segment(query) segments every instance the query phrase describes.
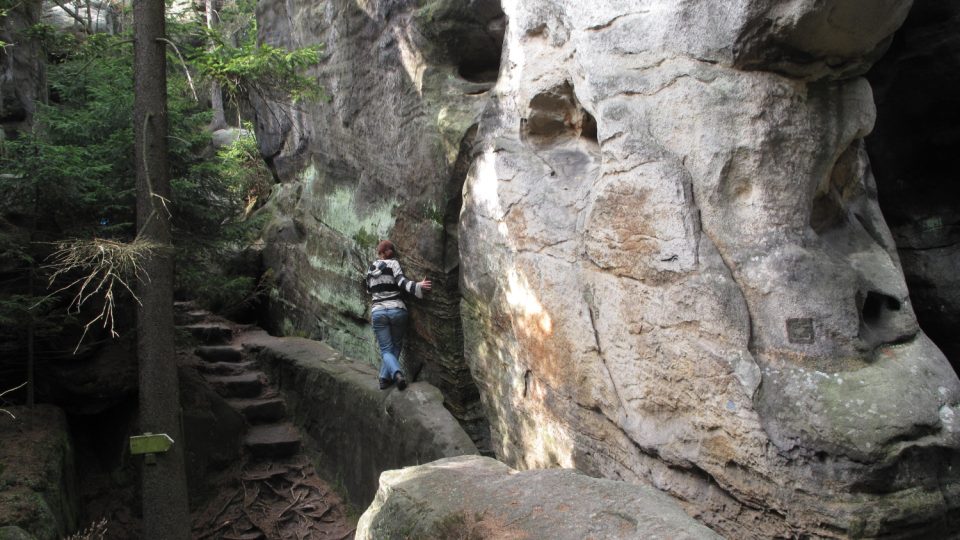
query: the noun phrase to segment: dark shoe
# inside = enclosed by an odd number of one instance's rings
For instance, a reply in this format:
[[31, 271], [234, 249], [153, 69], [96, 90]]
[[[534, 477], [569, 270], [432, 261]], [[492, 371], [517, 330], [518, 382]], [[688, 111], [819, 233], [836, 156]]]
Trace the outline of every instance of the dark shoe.
[[394, 382], [386, 379], [379, 379], [379, 387], [381, 390], [389, 388], [393, 383]]
[[402, 373], [397, 372], [394, 377], [394, 381], [396, 382], [398, 390], [402, 391], [406, 388], [407, 384], [406, 380]]

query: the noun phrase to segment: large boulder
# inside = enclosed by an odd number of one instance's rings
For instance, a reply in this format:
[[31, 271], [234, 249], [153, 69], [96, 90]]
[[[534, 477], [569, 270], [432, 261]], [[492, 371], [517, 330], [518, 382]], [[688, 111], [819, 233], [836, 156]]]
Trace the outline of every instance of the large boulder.
[[80, 505], [72, 445], [63, 410], [50, 405], [38, 405], [32, 408], [23, 406], [7, 407], [5, 412], [0, 412], [0, 522], [3, 538], [19, 539], [54, 540], [62, 538], [76, 529]]
[[893, 240], [881, 214], [863, 138], [874, 127], [875, 111], [870, 85], [859, 76], [885, 48], [911, 3], [830, 0], [825, 2], [711, 1], [585, 3], [532, 1], [504, 4], [508, 18], [503, 69], [479, 128], [478, 156], [466, 181], [460, 236], [465, 354], [480, 387], [497, 455], [518, 468], [566, 466], [604, 477], [651, 483], [679, 497], [689, 511], [720, 532], [736, 537], [872, 535], [949, 530], [960, 499], [960, 432], [955, 428], [960, 382], [943, 355], [918, 328]]
[[464, 362], [459, 310], [457, 226], [461, 192], [476, 124], [499, 65], [504, 19], [497, 1], [364, 2], [295, 0], [288, 2], [267, 1], [257, 3], [259, 37], [263, 42], [293, 48], [323, 42], [326, 51], [314, 73], [331, 97], [330, 103], [282, 103], [251, 95], [256, 115], [255, 127], [260, 147], [280, 182], [264, 211], [273, 215], [264, 235], [263, 261], [273, 285], [269, 310], [273, 332], [320, 339], [351, 356], [375, 364], [379, 359], [369, 323], [368, 299], [361, 282], [379, 239], [393, 239], [407, 277], [432, 279], [435, 289], [426, 301], [409, 300], [412, 321], [402, 362], [409, 378], [428, 381], [442, 391], [449, 408], [478, 443], [485, 446], [486, 431], [476, 387]]
[[356, 539], [364, 540], [416, 538], [442, 540], [451, 538], [498, 539], [550, 538], [555, 540], [660, 538], [683, 539], [716, 539], [720, 537], [688, 516], [672, 499], [652, 488], [590, 477], [569, 469], [518, 472], [493, 459], [479, 456], [464, 456], [439, 460], [427, 464], [382, 473], [376, 498], [358, 521]]
[[956, 331], [960, 324], [960, 215], [960, 185], [956, 181], [955, 159], [960, 149], [960, 34], [956, 30], [960, 24], [960, 5], [954, 2], [918, 0], [885, 56], [868, 74], [877, 101], [878, 115], [876, 128], [866, 141], [876, 177], [880, 203], [894, 236], [919, 324], [947, 355], [956, 370], [960, 370], [960, 338]]
[[43, 376], [38, 385], [38, 391], [47, 399], [66, 409], [70, 414], [87, 415], [97, 414], [128, 400], [138, 393], [138, 363], [135, 349], [137, 340], [134, 335], [129, 334], [119, 339], [107, 341], [83, 355], [57, 358], [46, 363], [43, 368]]

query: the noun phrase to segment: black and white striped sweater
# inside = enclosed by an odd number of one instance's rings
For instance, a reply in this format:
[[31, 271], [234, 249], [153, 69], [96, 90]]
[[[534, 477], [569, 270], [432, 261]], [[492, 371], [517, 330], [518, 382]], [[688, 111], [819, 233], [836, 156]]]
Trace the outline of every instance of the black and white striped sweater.
[[368, 269], [365, 280], [367, 292], [372, 294], [372, 301], [371, 312], [381, 309], [394, 308], [406, 309], [405, 305], [401, 299], [401, 290], [422, 299], [423, 295], [420, 284], [408, 279], [404, 276], [399, 263], [396, 259], [382, 259], [373, 262]]

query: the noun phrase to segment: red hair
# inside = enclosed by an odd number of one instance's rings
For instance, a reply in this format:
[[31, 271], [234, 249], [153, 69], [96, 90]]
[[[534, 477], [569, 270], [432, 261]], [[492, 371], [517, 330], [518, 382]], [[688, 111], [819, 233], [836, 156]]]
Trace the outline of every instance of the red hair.
[[381, 240], [377, 246], [377, 252], [378, 256], [382, 255], [385, 251], [389, 249], [394, 255], [396, 253], [394, 245], [391, 241], [387, 240]]

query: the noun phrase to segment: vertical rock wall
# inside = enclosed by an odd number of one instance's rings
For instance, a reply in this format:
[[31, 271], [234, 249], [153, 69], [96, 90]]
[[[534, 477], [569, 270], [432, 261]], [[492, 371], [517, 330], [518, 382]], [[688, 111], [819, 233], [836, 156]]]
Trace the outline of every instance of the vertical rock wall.
[[805, 2], [679, 0], [675, 2], [605, 0], [601, 2], [527, 0], [504, 5], [509, 22], [501, 74], [479, 128], [479, 151], [465, 185], [460, 240], [466, 356], [480, 387], [497, 455], [516, 467], [572, 466], [603, 477], [650, 482], [683, 501], [691, 513], [730, 537], [878, 535], [950, 530], [959, 499], [960, 434], [955, 426], [960, 384], [943, 355], [918, 328], [893, 239], [877, 205], [876, 187], [863, 139], [873, 128], [876, 115], [871, 88], [862, 75], [883, 52], [911, 6], [909, 1], [836, 0]]
[[337, 0], [324, 2], [298, 1], [258, 3], [260, 40], [293, 48], [324, 42], [327, 50], [315, 74], [331, 97], [330, 103], [283, 105], [266, 96], [254, 96], [258, 139], [280, 182], [267, 210], [273, 213], [265, 238], [264, 263], [274, 280], [270, 304], [276, 332], [319, 338], [355, 358], [379, 362], [369, 323], [368, 299], [361, 283], [379, 239], [390, 238], [398, 246], [399, 258], [408, 277], [434, 280], [434, 292], [424, 301], [409, 300], [412, 324], [403, 360], [407, 373], [429, 381], [443, 391], [448, 406], [483, 448], [486, 431], [475, 386], [464, 361], [459, 311], [457, 220], [475, 124], [497, 73], [504, 20], [497, 1], [455, 2], [371, 1]]
[[0, 40], [8, 45], [0, 49], [0, 125], [6, 133], [26, 128], [31, 125], [37, 102], [46, 99], [46, 84], [43, 54], [38, 42], [28, 36], [30, 27], [40, 22], [42, 7], [41, 0], [27, 0], [14, 4], [0, 20]]

